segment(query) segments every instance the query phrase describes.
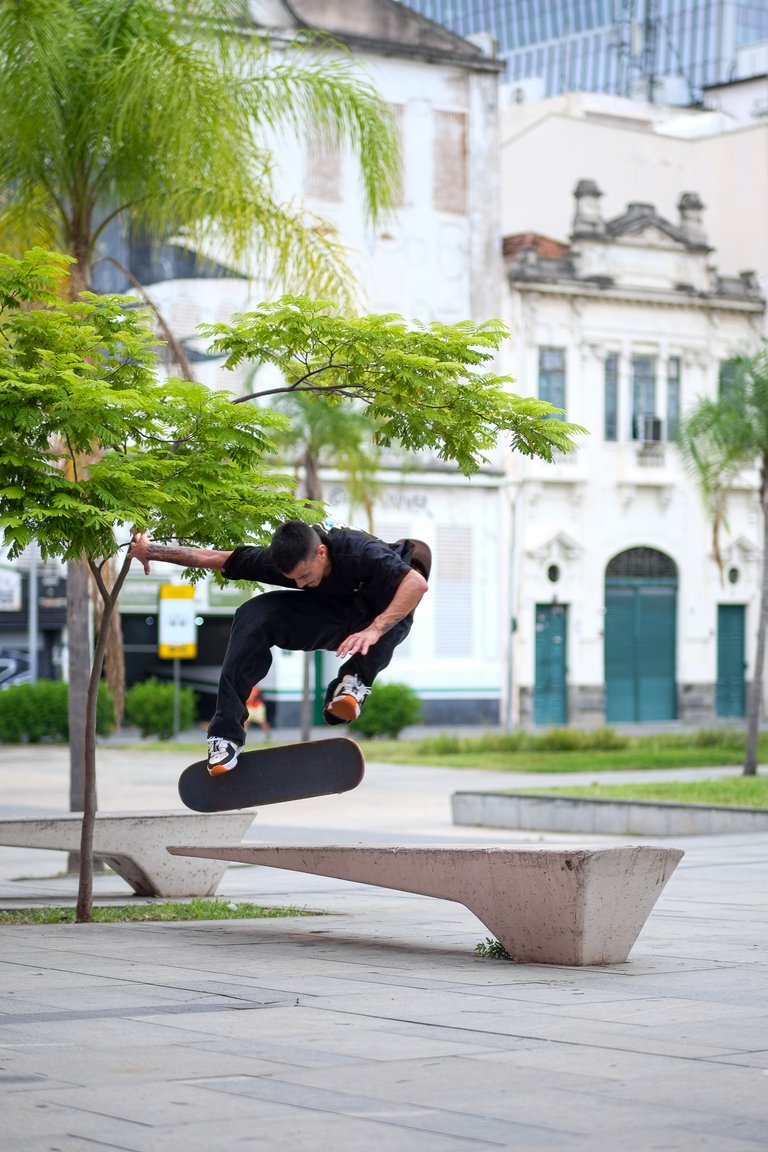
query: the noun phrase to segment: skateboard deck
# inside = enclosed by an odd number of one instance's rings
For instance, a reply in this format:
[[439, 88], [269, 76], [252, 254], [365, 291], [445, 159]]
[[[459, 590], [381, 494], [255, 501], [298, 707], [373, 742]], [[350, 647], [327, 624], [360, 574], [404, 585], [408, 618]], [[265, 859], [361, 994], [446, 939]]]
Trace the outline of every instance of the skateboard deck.
[[361, 782], [364, 772], [364, 760], [358, 745], [348, 738], [331, 738], [260, 749], [241, 753], [236, 768], [215, 778], [207, 772], [207, 760], [200, 760], [186, 769], [179, 778], [179, 795], [186, 807], [199, 812], [213, 812], [233, 810], [344, 792], [353, 789]]

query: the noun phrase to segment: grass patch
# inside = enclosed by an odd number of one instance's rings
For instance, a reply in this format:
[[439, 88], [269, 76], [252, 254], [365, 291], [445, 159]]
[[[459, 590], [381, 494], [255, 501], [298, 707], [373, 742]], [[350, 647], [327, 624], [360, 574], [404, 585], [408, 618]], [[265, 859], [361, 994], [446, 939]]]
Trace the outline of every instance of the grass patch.
[[[468, 738], [442, 732], [419, 740], [357, 740], [369, 762], [480, 769], [502, 772], [565, 773], [631, 769], [635, 770], [692, 767], [738, 766], [742, 763], [745, 749], [744, 729], [722, 727], [686, 733], [663, 733], [628, 736], [608, 727], [591, 730], [556, 728], [540, 732], [486, 733]], [[204, 756], [204, 739], [200, 743], [152, 741], [120, 746], [141, 752], [182, 752], [190, 755], [190, 761]], [[758, 755], [762, 763], [768, 762], [768, 733], [762, 733], [759, 740]]]
[[[543, 733], [491, 733], [476, 737], [460, 737], [444, 734], [416, 741], [365, 741], [360, 744], [368, 761], [461, 768], [473, 768], [503, 772], [560, 773], [591, 772], [626, 769], [638, 770], [689, 767], [738, 766], [743, 760], [745, 745], [743, 732], [730, 729], [703, 730], [692, 733], [663, 733], [645, 736], [627, 736], [610, 729], [585, 730], [554, 729]], [[768, 760], [768, 733], [760, 736], [758, 754], [762, 761]]]
[[[321, 915], [325, 913], [310, 911], [293, 906], [262, 906], [243, 901], [231, 901], [208, 899], [196, 899], [186, 902], [176, 901], [131, 905], [93, 907], [93, 923], [202, 921], [244, 919], [259, 919]], [[75, 907], [58, 907], [46, 906], [17, 909], [0, 909], [0, 924], [37, 925], [68, 923], [75, 923]]]
[[768, 776], [745, 777], [738, 776], [724, 779], [699, 781], [666, 781], [611, 785], [598, 783], [582, 786], [563, 787], [534, 790], [537, 795], [558, 795], [601, 799], [661, 801], [721, 806], [737, 806], [768, 809]]

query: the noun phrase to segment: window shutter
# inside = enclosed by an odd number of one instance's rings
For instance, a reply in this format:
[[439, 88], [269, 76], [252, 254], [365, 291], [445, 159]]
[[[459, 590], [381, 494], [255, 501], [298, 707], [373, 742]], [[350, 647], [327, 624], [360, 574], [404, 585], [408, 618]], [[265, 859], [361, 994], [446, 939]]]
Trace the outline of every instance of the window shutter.
[[341, 151], [336, 141], [326, 134], [319, 133], [308, 138], [305, 173], [305, 195], [329, 202], [340, 202], [342, 198], [342, 160]]
[[468, 211], [467, 115], [461, 112], [435, 111], [434, 117], [433, 164], [433, 206], [436, 211], [462, 215]]
[[473, 558], [471, 526], [438, 526], [436, 537], [435, 573], [436, 655], [444, 657], [471, 656], [473, 652]]

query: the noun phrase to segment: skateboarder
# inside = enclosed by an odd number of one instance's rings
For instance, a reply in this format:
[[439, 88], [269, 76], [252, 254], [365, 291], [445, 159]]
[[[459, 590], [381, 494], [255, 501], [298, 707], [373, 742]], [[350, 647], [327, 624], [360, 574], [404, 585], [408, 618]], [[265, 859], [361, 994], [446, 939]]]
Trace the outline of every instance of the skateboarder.
[[395, 649], [411, 630], [414, 611], [426, 591], [431, 559], [429, 548], [418, 540], [400, 540], [391, 545], [356, 529], [314, 527], [300, 521], [287, 521], [276, 529], [269, 546], [240, 546], [231, 551], [153, 544], [146, 533], [134, 536], [128, 555], [140, 561], [148, 575], [150, 560], [219, 571], [229, 580], [248, 580], [292, 590], [263, 593], [249, 600], [236, 611], [220, 676], [216, 711], [208, 729], [208, 771], [215, 776], [233, 769], [245, 742], [246, 702], [253, 684], [263, 680], [271, 664], [273, 647], [302, 651], [333, 650], [346, 660], [326, 692], [324, 718], [328, 724], [349, 723], [357, 718], [377, 674], [389, 664]]

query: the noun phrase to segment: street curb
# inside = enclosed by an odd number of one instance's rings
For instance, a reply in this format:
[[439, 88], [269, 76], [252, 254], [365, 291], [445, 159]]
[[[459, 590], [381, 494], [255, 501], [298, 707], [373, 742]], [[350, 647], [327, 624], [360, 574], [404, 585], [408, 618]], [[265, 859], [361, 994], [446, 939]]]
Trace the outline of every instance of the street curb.
[[622, 835], [682, 836], [756, 832], [768, 830], [768, 810], [741, 807], [640, 800], [620, 800], [513, 793], [457, 792], [452, 795], [453, 824], [511, 829]]

